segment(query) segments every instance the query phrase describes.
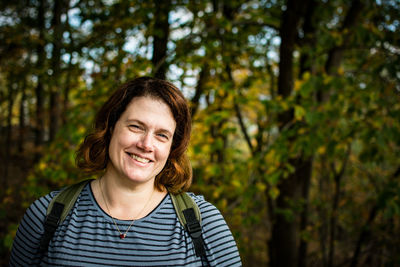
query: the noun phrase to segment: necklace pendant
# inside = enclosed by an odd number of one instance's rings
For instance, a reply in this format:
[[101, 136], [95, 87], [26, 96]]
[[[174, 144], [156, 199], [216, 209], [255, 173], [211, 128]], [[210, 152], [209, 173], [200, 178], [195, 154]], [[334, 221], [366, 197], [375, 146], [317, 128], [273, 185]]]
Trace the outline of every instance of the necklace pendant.
[[122, 239], [124, 239], [126, 236], [126, 234], [121, 234], [118, 236]]

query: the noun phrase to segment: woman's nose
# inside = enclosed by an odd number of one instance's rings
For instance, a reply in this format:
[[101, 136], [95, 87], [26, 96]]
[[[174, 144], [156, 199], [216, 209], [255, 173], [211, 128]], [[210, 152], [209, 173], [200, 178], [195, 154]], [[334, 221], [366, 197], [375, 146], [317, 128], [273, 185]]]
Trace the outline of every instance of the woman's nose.
[[144, 133], [141, 137], [141, 138], [137, 144], [138, 147], [143, 150], [148, 151], [153, 151], [153, 144], [151, 134], [147, 133]]

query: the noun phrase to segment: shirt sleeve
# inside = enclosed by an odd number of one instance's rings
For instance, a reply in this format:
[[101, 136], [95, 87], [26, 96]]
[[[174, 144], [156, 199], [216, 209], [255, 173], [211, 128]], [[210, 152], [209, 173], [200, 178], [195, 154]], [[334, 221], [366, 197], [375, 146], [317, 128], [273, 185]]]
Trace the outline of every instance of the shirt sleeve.
[[39, 265], [41, 257], [40, 252], [40, 241], [44, 231], [44, 224], [47, 208], [54, 194], [53, 192], [32, 203], [25, 213], [20, 223], [15, 237], [13, 243], [10, 258], [10, 266], [35, 266]]
[[230, 230], [225, 220], [219, 210], [215, 206], [204, 200], [202, 196], [195, 196], [195, 200], [199, 207], [202, 215], [202, 232], [206, 250], [206, 254], [207, 260], [210, 266], [242, 266], [240, 257], [236, 243]]

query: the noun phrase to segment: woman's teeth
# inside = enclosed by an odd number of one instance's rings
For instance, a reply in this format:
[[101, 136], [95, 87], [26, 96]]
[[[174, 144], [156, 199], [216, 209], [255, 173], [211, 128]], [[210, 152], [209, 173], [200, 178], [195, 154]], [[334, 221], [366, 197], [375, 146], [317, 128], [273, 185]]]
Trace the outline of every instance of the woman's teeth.
[[132, 158], [142, 163], [146, 163], [150, 162], [150, 160], [143, 158], [140, 157], [133, 154], [130, 154], [131, 158]]

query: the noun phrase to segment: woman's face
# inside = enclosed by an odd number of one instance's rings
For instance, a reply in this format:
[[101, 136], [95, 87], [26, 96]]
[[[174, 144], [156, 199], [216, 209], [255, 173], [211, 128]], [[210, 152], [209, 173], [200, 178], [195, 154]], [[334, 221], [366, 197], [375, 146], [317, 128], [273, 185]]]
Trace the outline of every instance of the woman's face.
[[138, 184], [153, 183], [156, 175], [161, 172], [168, 158], [172, 144], [176, 123], [168, 105], [157, 98], [147, 97], [134, 97], [115, 125], [112, 134], [109, 147], [109, 154], [110, 160], [106, 171], [123, 178], [127, 178]]

